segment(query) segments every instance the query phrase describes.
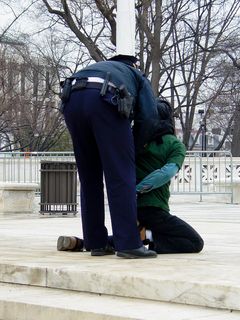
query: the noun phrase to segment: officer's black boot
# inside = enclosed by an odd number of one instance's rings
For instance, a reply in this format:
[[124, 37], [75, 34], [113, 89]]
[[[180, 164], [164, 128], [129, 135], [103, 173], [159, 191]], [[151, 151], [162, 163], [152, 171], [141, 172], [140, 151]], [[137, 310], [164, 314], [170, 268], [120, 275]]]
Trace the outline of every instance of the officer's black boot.
[[155, 258], [157, 257], [157, 253], [155, 251], [146, 249], [144, 245], [142, 247], [135, 249], [126, 250], [118, 251], [116, 256], [129, 259], [146, 258]]

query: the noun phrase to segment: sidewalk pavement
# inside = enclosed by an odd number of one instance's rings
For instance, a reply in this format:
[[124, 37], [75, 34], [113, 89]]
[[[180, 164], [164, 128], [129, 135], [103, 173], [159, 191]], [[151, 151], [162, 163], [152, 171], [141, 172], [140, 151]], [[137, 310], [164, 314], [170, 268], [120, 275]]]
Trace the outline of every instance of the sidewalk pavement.
[[[218, 203], [171, 201], [171, 213], [176, 215], [188, 222], [200, 233], [205, 242], [204, 250], [198, 254], [186, 254], [158, 255], [157, 259], [143, 260], [125, 260], [115, 256], [91, 257], [89, 253], [57, 252], [56, 247], [58, 235], [72, 235], [81, 236], [81, 223], [79, 215], [75, 217], [69, 216], [43, 216], [35, 212], [31, 214], [0, 215], [0, 279], [1, 285], [0, 292], [12, 299], [11, 292], [18, 292], [18, 285], [23, 285], [22, 289], [30, 290], [29, 284], [36, 291], [36, 286], [41, 287], [38, 294], [41, 296], [40, 290], [60, 290], [59, 295], [63, 298], [67, 290], [86, 294], [96, 294], [96, 304], [100, 295], [108, 295], [109, 299], [118, 297], [118, 304], [123, 303], [121, 299], [129, 299], [125, 306], [131, 304], [130, 299], [136, 299], [134, 309], [128, 311], [128, 317], [119, 314], [121, 306], [118, 312], [118, 316], [112, 314], [98, 319], [144, 319], [163, 319], [164, 310], [178, 306], [189, 306], [189, 315], [182, 317], [169, 317], [164, 319], [235, 319], [240, 319], [240, 205]], [[6, 316], [6, 302], [0, 294], [0, 320], [3, 308]], [[141, 300], [143, 305], [153, 304], [151, 308], [146, 307], [141, 316], [137, 313]], [[153, 310], [162, 308], [162, 315], [150, 315]], [[105, 221], [111, 230], [109, 216]], [[190, 317], [190, 313], [199, 315]], [[89, 317], [83, 319], [97, 319]]]

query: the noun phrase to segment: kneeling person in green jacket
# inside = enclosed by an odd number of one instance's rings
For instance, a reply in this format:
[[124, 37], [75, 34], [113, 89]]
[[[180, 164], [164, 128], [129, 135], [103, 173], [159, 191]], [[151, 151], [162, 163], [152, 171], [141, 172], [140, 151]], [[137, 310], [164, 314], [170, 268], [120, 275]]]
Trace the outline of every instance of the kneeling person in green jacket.
[[136, 170], [138, 183], [136, 187], [137, 192], [138, 218], [140, 225], [150, 231], [147, 231], [147, 237], [151, 239], [149, 247], [159, 253], [188, 253], [199, 252], [202, 250], [204, 243], [201, 237], [191, 226], [181, 219], [176, 216], [170, 214], [169, 204], [170, 190], [169, 190], [171, 178], [175, 176], [182, 166], [185, 157], [186, 149], [182, 142], [175, 136], [172, 117], [172, 110], [170, 105], [166, 102], [158, 100], [159, 121], [156, 123], [149, 123], [149, 130], [153, 131], [151, 142], [146, 145], [144, 150], [141, 154], [136, 156]]
[[[138, 198], [137, 196], [139, 229], [146, 229], [147, 240], [145, 239], [145, 233], [141, 232], [142, 239], [144, 244], [149, 243], [149, 248], [155, 250], [158, 254], [169, 253], [190, 253], [199, 252], [202, 250], [204, 243], [201, 237], [191, 226], [181, 219], [176, 216], [170, 214], [169, 203], [170, 192], [169, 189], [171, 178], [175, 176], [182, 166], [185, 156], [186, 151], [185, 147], [175, 135], [172, 118], [172, 110], [169, 104], [166, 102], [159, 101], [158, 105], [159, 119], [152, 120], [148, 124], [146, 121], [146, 132], [152, 131], [152, 136], [151, 141], [145, 146], [144, 151], [136, 155], [136, 170], [138, 182], [136, 187]], [[80, 251], [84, 250], [84, 241], [76, 237], [60, 236], [58, 239], [57, 247], [59, 251]], [[113, 238], [109, 236], [109, 246], [114, 247]]]

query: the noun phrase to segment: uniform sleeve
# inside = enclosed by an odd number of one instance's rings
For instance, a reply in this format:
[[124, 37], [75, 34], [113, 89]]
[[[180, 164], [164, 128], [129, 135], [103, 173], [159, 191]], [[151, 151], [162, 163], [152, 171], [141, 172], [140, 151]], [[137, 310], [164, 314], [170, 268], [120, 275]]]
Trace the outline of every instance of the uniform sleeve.
[[146, 77], [142, 77], [142, 79], [138, 93], [135, 112], [134, 116], [134, 120], [133, 133], [134, 137], [135, 149], [137, 154], [143, 150], [144, 146], [149, 140], [151, 135], [149, 131], [145, 130], [146, 126], [146, 122], [148, 122], [158, 118], [156, 99], [153, 92], [151, 85], [149, 81]]
[[139, 87], [137, 103], [137, 111], [135, 116], [135, 120], [140, 121], [144, 121], [150, 118], [156, 119], [154, 118], [158, 117], [158, 115], [156, 102], [156, 98], [152, 89], [150, 81], [144, 76], [142, 76], [142, 80]]

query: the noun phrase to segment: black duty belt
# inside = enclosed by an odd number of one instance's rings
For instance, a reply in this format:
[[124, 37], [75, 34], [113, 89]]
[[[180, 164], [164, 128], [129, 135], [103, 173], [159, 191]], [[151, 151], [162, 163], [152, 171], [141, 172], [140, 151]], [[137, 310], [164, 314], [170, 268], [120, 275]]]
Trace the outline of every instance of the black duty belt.
[[[100, 90], [102, 89], [103, 83], [96, 82], [80, 81], [82, 80], [78, 81], [73, 85], [72, 84], [71, 92], [81, 90], [87, 88], [99, 89]], [[117, 89], [114, 87], [110, 85], [107, 86], [107, 91], [113, 94], [113, 95], [115, 94]]]

